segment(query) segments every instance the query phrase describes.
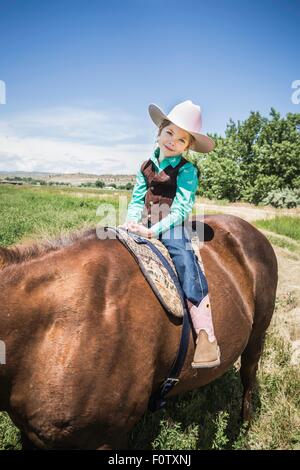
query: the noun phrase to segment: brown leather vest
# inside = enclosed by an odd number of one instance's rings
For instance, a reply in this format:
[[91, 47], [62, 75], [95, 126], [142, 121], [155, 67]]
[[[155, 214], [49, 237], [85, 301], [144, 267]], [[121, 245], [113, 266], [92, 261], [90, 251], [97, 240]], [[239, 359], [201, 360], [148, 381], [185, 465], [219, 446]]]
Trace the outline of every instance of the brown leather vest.
[[155, 170], [154, 164], [150, 158], [141, 164], [141, 170], [147, 182], [147, 191], [145, 197], [145, 203], [142, 215], [142, 223], [149, 227], [156, 223], [169, 214], [171, 206], [176, 194], [177, 186], [177, 178], [179, 170], [188, 161], [182, 157], [180, 162], [174, 167], [170, 165], [158, 173]]

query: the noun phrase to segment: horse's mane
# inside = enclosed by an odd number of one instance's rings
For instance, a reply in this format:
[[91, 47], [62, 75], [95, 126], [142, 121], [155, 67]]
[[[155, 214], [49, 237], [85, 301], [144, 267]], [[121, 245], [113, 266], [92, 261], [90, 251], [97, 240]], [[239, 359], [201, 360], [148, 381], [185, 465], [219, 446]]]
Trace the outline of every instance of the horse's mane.
[[58, 238], [52, 239], [46, 238], [38, 242], [28, 242], [24, 244], [15, 245], [8, 248], [0, 247], [0, 269], [8, 265], [21, 263], [31, 259], [36, 258], [45, 254], [71, 245], [78, 241], [91, 239], [92, 240], [97, 238], [96, 229], [95, 227], [81, 229], [65, 234], [58, 235]]

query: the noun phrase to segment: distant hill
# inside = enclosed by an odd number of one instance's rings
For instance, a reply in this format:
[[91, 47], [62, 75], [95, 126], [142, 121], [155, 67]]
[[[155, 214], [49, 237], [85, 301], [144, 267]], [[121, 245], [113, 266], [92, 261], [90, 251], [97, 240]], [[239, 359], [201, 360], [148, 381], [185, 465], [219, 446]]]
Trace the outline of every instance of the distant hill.
[[0, 171], [0, 179], [4, 180], [8, 177], [29, 177], [37, 179], [45, 180], [46, 183], [52, 182], [65, 183], [69, 183], [75, 186], [90, 182], [93, 183], [98, 180], [103, 181], [107, 186], [111, 184], [121, 185], [125, 185], [129, 182], [134, 183], [136, 176], [134, 175], [125, 175], [105, 174], [99, 175], [95, 174], [77, 173], [50, 173], [44, 172], [8, 171]]

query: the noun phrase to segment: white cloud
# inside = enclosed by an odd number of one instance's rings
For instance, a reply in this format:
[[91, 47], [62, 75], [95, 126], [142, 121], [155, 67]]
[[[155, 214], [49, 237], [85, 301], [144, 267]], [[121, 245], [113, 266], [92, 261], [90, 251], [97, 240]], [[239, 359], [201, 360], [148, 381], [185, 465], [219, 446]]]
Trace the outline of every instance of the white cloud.
[[151, 155], [155, 138], [155, 131], [144, 129], [140, 122], [134, 117], [117, 109], [106, 111], [82, 108], [68, 108], [64, 107], [38, 110], [25, 113], [19, 113], [0, 119], [0, 170], [17, 171], [41, 171], [59, 173], [83, 172], [101, 174], [107, 173], [132, 174], [136, 173], [140, 163]]

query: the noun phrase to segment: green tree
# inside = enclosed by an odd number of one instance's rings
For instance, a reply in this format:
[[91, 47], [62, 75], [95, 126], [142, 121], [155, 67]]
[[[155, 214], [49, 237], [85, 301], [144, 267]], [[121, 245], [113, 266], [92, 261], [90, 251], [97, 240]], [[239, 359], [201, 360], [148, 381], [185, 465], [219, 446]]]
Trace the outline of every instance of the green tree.
[[230, 119], [225, 132], [225, 138], [215, 134], [211, 135], [216, 144], [214, 151], [207, 154], [202, 154], [190, 151], [184, 156], [198, 167], [200, 178], [198, 194], [213, 198], [226, 198], [231, 201], [242, 199], [257, 204], [267, 197], [268, 193], [275, 190], [283, 191], [296, 190], [300, 185], [300, 114], [288, 113], [284, 118], [272, 107], [268, 118], [262, 117], [259, 112], [251, 111], [249, 116], [245, 121], [236, 123]]
[[105, 183], [101, 180], [96, 180], [95, 185], [95, 186], [99, 188], [103, 188], [105, 185]]
[[230, 158], [226, 157], [222, 157], [218, 158], [216, 154], [214, 154], [202, 160], [199, 164], [200, 170], [199, 193], [209, 198], [226, 199], [230, 201], [235, 201], [239, 199], [243, 185], [242, 173], [238, 164]]

